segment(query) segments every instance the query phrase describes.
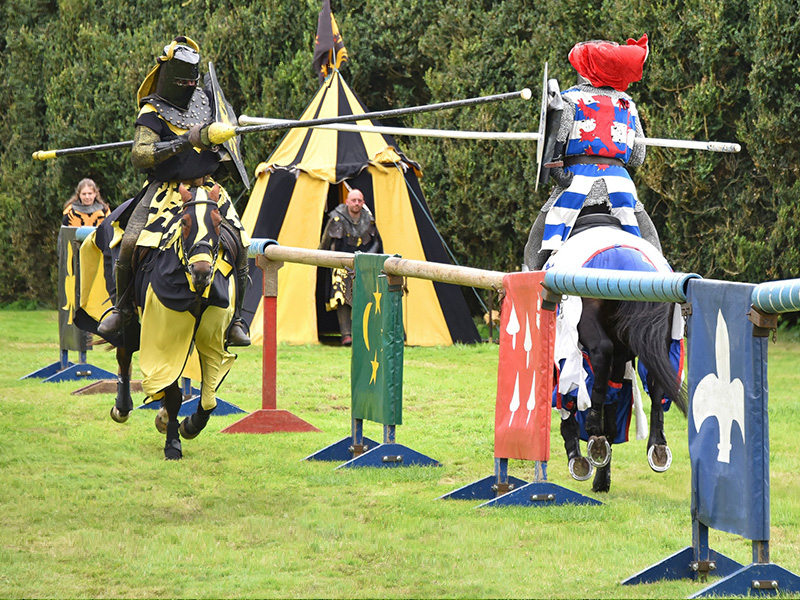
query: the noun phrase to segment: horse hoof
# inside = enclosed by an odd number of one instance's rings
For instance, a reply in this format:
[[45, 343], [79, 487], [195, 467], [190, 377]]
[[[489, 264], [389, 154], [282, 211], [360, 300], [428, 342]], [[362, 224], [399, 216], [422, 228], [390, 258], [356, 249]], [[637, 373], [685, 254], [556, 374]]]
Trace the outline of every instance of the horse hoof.
[[591, 436], [587, 445], [587, 454], [588, 460], [593, 466], [599, 468], [604, 467], [611, 461], [611, 446], [604, 436]]
[[672, 461], [672, 455], [671, 451], [667, 445], [653, 445], [648, 450], [647, 456], [648, 458], [648, 463], [652, 470], [656, 472], [664, 472], [670, 468]]
[[178, 460], [182, 459], [182, 450], [181, 443], [179, 439], [173, 439], [166, 442], [164, 450], [165, 460]]
[[158, 411], [155, 418], [155, 425], [158, 432], [162, 434], [166, 434], [167, 430], [167, 425], [169, 418], [166, 409], [162, 406]]
[[193, 439], [197, 437], [202, 430], [194, 430], [194, 429], [190, 420], [190, 417], [185, 417], [181, 422], [179, 427], [179, 431], [182, 438], [187, 439]]
[[118, 423], [123, 423], [127, 421], [130, 416], [130, 412], [123, 415], [117, 408], [116, 406], [111, 407], [110, 415], [112, 420]]
[[577, 481], [586, 481], [592, 476], [593, 470], [593, 466], [585, 457], [579, 456], [569, 460], [568, 466], [570, 475]]

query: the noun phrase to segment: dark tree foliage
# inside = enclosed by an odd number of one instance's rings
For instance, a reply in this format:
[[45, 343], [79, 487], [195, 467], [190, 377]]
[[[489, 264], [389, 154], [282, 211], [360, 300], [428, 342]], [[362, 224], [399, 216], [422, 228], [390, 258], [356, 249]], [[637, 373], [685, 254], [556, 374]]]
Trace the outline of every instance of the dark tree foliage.
[[[741, 142], [744, 151], [734, 156], [653, 147], [634, 176], [639, 194], [659, 229], [665, 251], [675, 269], [723, 279], [754, 282], [800, 276], [800, 151], [793, 140], [800, 121], [800, 28], [795, 0], [631, 0], [621, 12], [618, 3], [605, 0], [407, 0], [332, 0], [332, 7], [351, 58], [343, 68], [345, 77], [371, 110], [379, 110], [530, 88], [535, 98], [409, 117], [387, 124], [492, 131], [536, 131], [544, 63], [565, 89], [576, 79], [566, 57], [575, 41], [650, 36], [651, 48], [643, 80], [630, 86], [649, 136]], [[52, 305], [56, 287], [56, 242], [62, 207], [81, 177], [94, 178], [113, 207], [136, 193], [144, 178], [132, 168], [126, 151], [60, 158], [42, 163], [31, 160], [33, 151], [132, 139], [136, 90], [163, 46], [180, 33], [198, 41], [204, 61], [213, 61], [230, 103], [242, 114], [288, 118], [299, 116], [318, 86], [311, 64], [320, 0], [252, 2], [197, 0], [169, 4], [154, 0], [17, 0], [0, 5], [0, 248], [5, 258], [0, 269], [0, 303], [25, 299]], [[535, 144], [531, 142], [470, 141], [399, 137], [402, 150], [423, 167], [422, 186], [439, 229], [460, 264], [499, 270], [518, 270], [529, 228], [550, 190], [535, 190]], [[242, 148], [249, 173], [274, 150], [282, 133], [245, 136]], [[249, 197], [242, 186], [228, 185], [242, 212]]]

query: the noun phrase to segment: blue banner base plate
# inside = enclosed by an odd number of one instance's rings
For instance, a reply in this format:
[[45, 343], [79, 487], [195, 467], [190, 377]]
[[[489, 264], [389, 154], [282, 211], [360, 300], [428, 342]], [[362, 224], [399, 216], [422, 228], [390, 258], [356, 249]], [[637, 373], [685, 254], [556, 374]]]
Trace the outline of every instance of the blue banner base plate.
[[[469, 500], [489, 500], [497, 497], [497, 493], [495, 487], [497, 483], [497, 475], [491, 475], [461, 487], [441, 496], [436, 499]], [[508, 477], [507, 483], [514, 486], [512, 490], [519, 488], [528, 484], [528, 482], [515, 477]]]
[[[622, 581], [621, 585], [631, 585], [646, 584], [666, 580], [692, 579], [698, 580], [699, 572], [693, 569], [692, 565], [695, 561], [695, 550], [691, 545], [681, 550]], [[712, 575], [725, 577], [741, 569], [743, 565], [709, 548], [709, 560], [714, 562], [716, 567]]]
[[343, 468], [372, 467], [389, 468], [415, 466], [441, 466], [440, 462], [400, 444], [390, 443], [379, 445], [335, 468], [338, 469]]
[[[339, 462], [352, 460], [354, 457], [351, 449], [354, 443], [352, 436], [342, 439], [306, 457], [301, 460], [332, 461]], [[367, 451], [380, 445], [379, 443], [367, 437], [362, 437], [362, 444], [366, 446]]]
[[556, 506], [565, 504], [582, 505], [600, 505], [604, 503], [553, 483], [543, 481], [530, 483], [479, 505], [475, 508], [502, 506]]

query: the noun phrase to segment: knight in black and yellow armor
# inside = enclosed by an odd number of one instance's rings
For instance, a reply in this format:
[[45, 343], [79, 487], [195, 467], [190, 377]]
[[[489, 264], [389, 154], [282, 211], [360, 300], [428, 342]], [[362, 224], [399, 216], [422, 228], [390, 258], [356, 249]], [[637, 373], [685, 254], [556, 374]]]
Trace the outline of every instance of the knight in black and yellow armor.
[[[178, 186], [214, 188], [214, 174], [229, 174], [224, 162], [225, 154], [209, 142], [208, 127], [214, 120], [214, 95], [199, 86], [199, 47], [192, 39], [180, 36], [167, 46], [138, 90], [139, 113], [137, 117], [131, 157], [133, 165], [147, 175], [147, 180], [124, 214], [120, 217], [118, 225], [124, 231], [120, 243], [119, 257], [115, 265], [116, 305], [102, 321], [96, 331], [107, 339], [119, 335], [126, 320], [132, 318], [135, 312], [133, 301], [133, 259], [136, 246], [160, 248], [164, 222], [182, 205]], [[227, 335], [227, 346], [245, 346], [251, 343], [240, 310], [248, 278], [247, 248], [249, 240], [226, 190], [221, 189], [219, 204], [224, 226], [231, 231], [239, 247], [237, 266], [237, 292], [234, 318]]]

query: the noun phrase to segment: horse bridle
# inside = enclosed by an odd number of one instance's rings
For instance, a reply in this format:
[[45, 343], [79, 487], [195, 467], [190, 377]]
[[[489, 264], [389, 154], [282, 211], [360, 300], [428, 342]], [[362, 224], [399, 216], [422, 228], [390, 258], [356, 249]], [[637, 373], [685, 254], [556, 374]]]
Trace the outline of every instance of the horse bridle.
[[[209, 242], [203, 239], [196, 242], [189, 248], [189, 252], [187, 253], [183, 236], [181, 233], [180, 238], [182, 257], [182, 265], [186, 273], [191, 275], [188, 262], [189, 256], [194, 254], [198, 247], [207, 247], [210, 255], [212, 256], [211, 267], [213, 273], [218, 256], [219, 248], [219, 243], [215, 247]], [[209, 199], [203, 199], [199, 200], [195, 199], [183, 203], [182, 206], [181, 216], [185, 213], [186, 208], [193, 205], [206, 204], [211, 205], [218, 210], [219, 206], [216, 201]]]

